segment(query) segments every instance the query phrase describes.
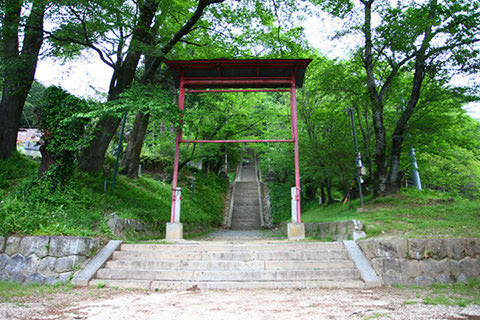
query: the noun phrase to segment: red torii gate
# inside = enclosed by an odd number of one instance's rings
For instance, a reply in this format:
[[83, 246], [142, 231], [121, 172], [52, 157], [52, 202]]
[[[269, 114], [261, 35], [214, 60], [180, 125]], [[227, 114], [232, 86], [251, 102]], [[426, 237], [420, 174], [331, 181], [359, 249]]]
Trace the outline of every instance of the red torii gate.
[[[171, 220], [167, 227], [167, 239], [179, 239], [183, 237], [183, 230], [180, 221], [180, 213], [181, 191], [177, 186], [179, 155], [179, 147], [181, 143], [272, 143], [289, 142], [294, 143], [295, 186], [292, 190], [292, 224], [301, 224], [299, 159], [296, 98], [296, 89], [303, 86], [306, 69], [312, 59], [273, 59], [267, 60], [247, 59], [245, 60], [168, 60], [164, 63], [169, 67], [173, 74], [175, 85], [179, 90], [179, 99], [178, 106], [180, 111], [184, 109], [185, 93], [232, 92], [290, 92], [291, 116], [291, 126], [292, 134], [291, 139], [243, 140], [183, 140], [181, 125], [177, 129], [175, 149], [172, 194]], [[289, 238], [302, 238], [301, 231], [289, 228]], [[180, 119], [184, 116], [180, 113]]]

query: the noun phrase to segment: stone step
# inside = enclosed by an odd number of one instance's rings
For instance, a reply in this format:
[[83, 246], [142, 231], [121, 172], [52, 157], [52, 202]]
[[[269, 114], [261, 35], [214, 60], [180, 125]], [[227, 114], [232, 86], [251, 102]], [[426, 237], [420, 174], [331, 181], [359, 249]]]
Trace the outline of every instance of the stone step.
[[349, 259], [346, 250], [302, 250], [290, 251], [272, 250], [266, 251], [262, 250], [228, 251], [196, 251], [192, 252], [186, 251], [151, 251], [147, 252], [141, 251], [122, 251], [113, 252], [113, 259], [137, 259], [146, 258], [147, 260], [170, 259], [213, 260], [241, 260], [245, 261], [256, 260], [317, 260], [321, 259], [326, 260], [333, 259], [337, 260], [342, 259]]
[[296, 288], [300, 289], [317, 288], [365, 288], [364, 282], [357, 280], [333, 281], [261, 281], [263, 282], [255, 281], [248, 282], [240, 281], [224, 281], [220, 282], [216, 281], [160, 281], [138, 280], [114, 280], [94, 279], [89, 284], [94, 286], [103, 285], [108, 287], [127, 288], [134, 288], [150, 290], [186, 290], [194, 287], [203, 290], [214, 289], [218, 290], [239, 289], [273, 289]]
[[255, 182], [247, 185], [246, 184], [236, 185], [236, 192], [239, 192], [240, 194], [253, 195], [258, 195], [258, 192], [257, 183]]
[[259, 219], [249, 218], [245, 218], [237, 217], [237, 218], [232, 220], [232, 224], [245, 224], [249, 225], [253, 224], [257, 225], [261, 222], [260, 221]]
[[248, 221], [242, 220], [233, 220], [232, 223], [232, 228], [238, 227], [241, 226], [245, 226], [258, 227], [260, 224], [260, 222], [256, 220], [252, 221], [246, 220]]
[[236, 193], [234, 201], [234, 203], [242, 203], [252, 201], [257, 201], [258, 203], [258, 194], [245, 195], [241, 195], [237, 193]]
[[172, 281], [288, 281], [343, 280], [360, 280], [359, 272], [353, 268], [317, 270], [293, 270], [273, 271], [269, 270], [257, 271], [233, 271], [189, 270], [164, 270], [166, 269], [155, 270], [151, 269], [147, 270], [140, 269], [136, 270], [126, 269], [117, 269], [103, 268], [98, 271], [96, 276], [98, 279], [115, 280], [149, 280]]
[[297, 261], [291, 261], [277, 260], [265, 261], [211, 260], [207, 261], [203, 260], [109, 260], [105, 266], [107, 268], [112, 269], [116, 268], [121, 269], [139, 270], [142, 269], [154, 270], [163, 269], [188, 270], [206, 270], [229, 271], [251, 271], [274, 270], [278, 271], [283, 270], [312, 270], [337, 269], [354, 268], [353, 262], [346, 260], [331, 260], [327, 261], [319, 260], [315, 260], [307, 261], [303, 260]]
[[241, 230], [245, 231], [258, 230], [260, 229], [260, 225], [258, 223], [256, 224], [232, 224], [231, 229], [234, 230]]
[[249, 190], [257, 187], [257, 183], [254, 179], [253, 181], [236, 181], [236, 189], [239, 190], [244, 190], [242, 189]]
[[248, 196], [240, 196], [236, 193], [234, 201], [234, 203], [240, 203], [238, 204], [245, 203], [253, 202], [257, 203], [259, 202], [257, 194]]
[[280, 250], [284, 251], [295, 250], [344, 250], [344, 245], [340, 242], [298, 242], [294, 243], [277, 241], [273, 242], [243, 243], [237, 243], [214, 241], [216, 242], [193, 242], [173, 244], [157, 244], [153, 243], [129, 244], [124, 243], [120, 246], [121, 251], [159, 251], [157, 250], [178, 252], [179, 251], [204, 251], [208, 250], [221, 251], [248, 251], [252, 250], [259, 251], [263, 250], [265, 251]]
[[260, 209], [260, 205], [258, 199], [250, 199], [252, 200], [246, 199], [236, 199], [234, 200], [233, 201], [233, 210], [239, 210], [237, 209], [243, 210], [247, 209], [247, 210], [251, 211]]
[[240, 220], [251, 221], [255, 221], [259, 220], [259, 216], [258, 212], [257, 215], [251, 215], [245, 214], [241, 212], [237, 212], [239, 213], [235, 216], [237, 217], [232, 218], [233, 221]]

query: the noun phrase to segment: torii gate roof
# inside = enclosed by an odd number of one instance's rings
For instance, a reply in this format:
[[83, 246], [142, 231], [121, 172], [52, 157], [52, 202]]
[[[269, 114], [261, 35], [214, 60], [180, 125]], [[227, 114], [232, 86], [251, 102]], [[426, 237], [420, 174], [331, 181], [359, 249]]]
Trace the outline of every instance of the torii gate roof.
[[270, 59], [266, 60], [256, 59], [242, 59], [240, 60], [166, 60], [165, 63], [172, 71], [176, 87], [180, 87], [180, 75], [183, 70], [184, 82], [184, 87], [195, 89], [226, 88], [290, 88], [292, 83], [292, 74], [294, 74], [296, 87], [302, 87], [304, 81], [306, 68], [312, 60], [310, 59]]

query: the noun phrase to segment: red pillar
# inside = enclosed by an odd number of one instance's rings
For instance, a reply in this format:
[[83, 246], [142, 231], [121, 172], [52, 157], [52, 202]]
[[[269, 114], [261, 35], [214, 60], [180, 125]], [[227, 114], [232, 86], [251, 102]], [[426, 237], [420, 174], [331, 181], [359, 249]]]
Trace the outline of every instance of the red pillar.
[[184, 85], [184, 80], [183, 71], [181, 71], [180, 78], [179, 98], [179, 102], [178, 106], [180, 111], [180, 123], [178, 127], [177, 126], [176, 139], [174, 161], [173, 179], [172, 186], [172, 195], [171, 218], [170, 223], [175, 222], [175, 204], [177, 200], [176, 198], [176, 193], [178, 177], [179, 152], [180, 143], [182, 138], [182, 125], [183, 123], [182, 118], [183, 114], [181, 113], [184, 109], [185, 92]]
[[298, 140], [297, 117], [296, 89], [295, 74], [293, 70], [291, 78], [290, 98], [291, 108], [291, 116], [292, 138], [294, 141], [294, 150], [295, 172], [295, 185], [297, 192], [296, 191], [297, 213], [297, 223], [301, 223], [301, 218], [300, 195], [300, 185], [299, 162], [299, 149]]

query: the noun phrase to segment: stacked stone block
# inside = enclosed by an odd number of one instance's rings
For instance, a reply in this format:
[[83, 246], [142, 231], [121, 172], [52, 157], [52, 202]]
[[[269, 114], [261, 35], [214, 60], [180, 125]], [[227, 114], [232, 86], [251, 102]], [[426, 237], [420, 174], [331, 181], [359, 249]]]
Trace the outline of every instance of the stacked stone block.
[[147, 223], [140, 220], [134, 219], [127, 219], [119, 218], [116, 216], [112, 216], [108, 221], [108, 225], [111, 233], [116, 237], [122, 239], [138, 239], [157, 238], [161, 238], [165, 235], [164, 232], [164, 223]]
[[[357, 240], [366, 236], [365, 232], [363, 231], [364, 225], [358, 220], [349, 220], [345, 221], [328, 222], [314, 223], [304, 223], [305, 227], [305, 237], [312, 237], [330, 241]], [[286, 235], [286, 223], [282, 228], [283, 231]]]
[[95, 253], [101, 244], [99, 239], [86, 238], [84, 237], [27, 236], [25, 237], [0, 237], [0, 281], [10, 281], [22, 283], [44, 283], [51, 284], [68, 280], [74, 271], [83, 266], [89, 257]]
[[436, 283], [446, 283], [465, 282], [472, 278], [480, 279], [480, 239], [393, 239], [389, 240], [364, 240], [357, 242], [369, 259], [376, 272], [383, 277], [384, 283], [389, 285], [394, 284], [426, 286]]

